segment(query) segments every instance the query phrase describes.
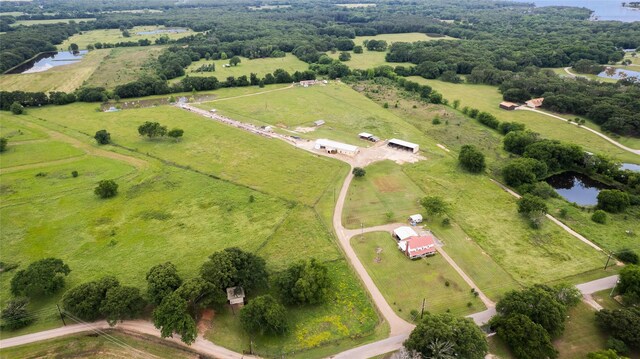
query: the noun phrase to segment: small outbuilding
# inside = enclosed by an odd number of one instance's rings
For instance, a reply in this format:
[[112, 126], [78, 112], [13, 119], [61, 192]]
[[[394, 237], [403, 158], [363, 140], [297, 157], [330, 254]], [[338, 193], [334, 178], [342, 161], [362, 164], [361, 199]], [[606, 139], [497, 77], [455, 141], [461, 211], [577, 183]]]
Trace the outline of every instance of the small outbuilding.
[[502, 109], [504, 109], [509, 111], [514, 110], [518, 107], [519, 107], [518, 105], [512, 102], [504, 101], [505, 102], [501, 102], [499, 106]]
[[393, 236], [397, 239], [401, 241], [405, 240], [408, 238], [412, 237], [416, 237], [418, 236], [416, 232], [410, 227], [406, 226], [402, 226], [397, 228], [393, 231]]
[[318, 121], [314, 121], [314, 125], [317, 127], [321, 126], [325, 124], [325, 121], [323, 120], [316, 120]]
[[227, 298], [230, 305], [238, 307], [242, 307], [244, 305], [244, 301], [245, 295], [243, 288], [239, 286], [234, 287], [226, 288]]
[[317, 81], [315, 80], [303, 80], [299, 82], [300, 86], [307, 87], [311, 86], [317, 83]]
[[396, 139], [392, 139], [388, 141], [388, 146], [394, 148], [412, 152], [413, 153], [417, 153], [419, 150], [419, 145], [417, 144], [402, 140]]
[[333, 154], [343, 154], [352, 156], [357, 154], [359, 151], [359, 147], [334, 141], [326, 139], [317, 139], [314, 148], [317, 150], [324, 150], [328, 153]]
[[525, 102], [526, 106], [530, 107], [531, 108], [540, 108], [544, 100], [544, 98], [536, 98]]
[[377, 137], [369, 133], [363, 132], [358, 135], [360, 139], [367, 140], [373, 142], [378, 142], [380, 139]]
[[113, 106], [110, 107], [106, 110], [103, 112], [116, 112], [120, 111], [119, 109]]
[[403, 252], [407, 257], [411, 259], [415, 259], [433, 255], [437, 252], [435, 245], [434, 240], [432, 236], [428, 235], [429, 236], [413, 236], [406, 239], [398, 242], [398, 246], [399, 250]]
[[414, 214], [409, 217], [409, 220], [410, 224], [414, 226], [423, 221], [423, 218], [421, 214]]

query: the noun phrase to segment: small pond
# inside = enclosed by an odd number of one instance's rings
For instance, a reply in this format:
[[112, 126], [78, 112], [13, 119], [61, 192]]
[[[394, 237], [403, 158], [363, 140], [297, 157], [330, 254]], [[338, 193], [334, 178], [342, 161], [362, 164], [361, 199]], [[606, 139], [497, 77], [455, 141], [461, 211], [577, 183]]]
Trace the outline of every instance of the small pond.
[[147, 31], [142, 31], [135, 33], [138, 35], [152, 35], [159, 34], [178, 33], [182, 33], [187, 31], [187, 29], [183, 28], [171, 28], [169, 29], [159, 29]]
[[21, 74], [41, 72], [46, 71], [54, 67], [76, 63], [82, 59], [82, 58], [87, 52], [85, 49], [76, 53], [72, 53], [67, 51], [61, 52], [50, 52], [41, 54], [35, 58], [15, 68], [6, 74]]
[[548, 183], [555, 189], [558, 194], [569, 202], [584, 206], [592, 206], [597, 204], [597, 197], [601, 189], [610, 189], [611, 187], [582, 174], [568, 171], [547, 178], [546, 181]]
[[597, 76], [603, 78], [609, 78], [618, 80], [623, 78], [624, 77], [628, 78], [629, 77], [635, 77], [640, 78], [640, 72], [628, 70], [620, 69], [616, 69], [615, 73], [611, 76], [610, 76], [604, 71], [598, 74]]
[[640, 172], [640, 165], [636, 164], [626, 163], [622, 163], [620, 167], [623, 170], [629, 170], [635, 172]]

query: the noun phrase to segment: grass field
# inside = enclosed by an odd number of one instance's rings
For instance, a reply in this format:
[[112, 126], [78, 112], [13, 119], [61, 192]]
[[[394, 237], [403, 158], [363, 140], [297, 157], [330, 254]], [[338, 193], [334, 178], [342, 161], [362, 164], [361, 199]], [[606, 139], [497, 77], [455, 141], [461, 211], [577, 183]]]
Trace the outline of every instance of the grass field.
[[[583, 77], [593, 81], [607, 82], [612, 83], [616, 83], [618, 80], [610, 78], [606, 78], [600, 77], [596, 75], [590, 74], [580, 74], [576, 72], [572, 69], [569, 70], [573, 73], [578, 77]], [[565, 68], [548, 68], [551, 70], [555, 73], [561, 77], [572, 77], [563, 69]]]
[[10, 144], [19, 141], [28, 141], [32, 140], [43, 139], [47, 137], [45, 133], [36, 129], [25, 126], [21, 122], [19, 117], [4, 112], [0, 114], [0, 137], [4, 137], [8, 139]]
[[126, 83], [137, 80], [141, 76], [146, 73], [156, 73], [150, 66], [153, 60], [159, 56], [164, 47], [160, 46], [148, 46], [146, 47], [130, 47], [116, 48], [103, 51], [109, 51], [99, 64], [95, 70], [86, 81], [87, 86], [104, 87], [110, 89], [120, 84]]
[[83, 156], [83, 152], [65, 143], [50, 141], [33, 143], [29, 142], [9, 145], [6, 151], [2, 153], [0, 164], [0, 169], [10, 169], [11, 167], [46, 162], [74, 157]]
[[461, 101], [460, 108], [467, 106], [494, 114], [501, 121], [514, 121], [526, 124], [527, 128], [539, 133], [546, 138], [555, 139], [574, 143], [582, 146], [590, 152], [605, 154], [624, 162], [636, 163], [640, 162], [640, 157], [616, 147], [603, 139], [591, 133], [559, 120], [543, 115], [527, 111], [508, 111], [502, 110], [497, 106], [503, 99], [496, 87], [486, 85], [458, 84], [449, 83], [436, 80], [426, 80], [420, 77], [408, 77], [413, 81], [429, 85], [442, 94], [450, 101], [457, 99]]
[[96, 18], [70, 18], [66, 19], [52, 19], [30, 20], [19, 20], [10, 25], [13, 27], [21, 25], [28, 26], [42, 24], [68, 23], [73, 21], [77, 23], [84, 22], [91, 22], [96, 20]]
[[[359, 54], [356, 54], [352, 51], [348, 51], [351, 55], [351, 60], [342, 63], [347, 65], [353, 69], [371, 69], [379, 66], [386, 65], [395, 67], [399, 65], [408, 66], [414, 66], [410, 63], [394, 63], [386, 62], [385, 56], [387, 52], [369, 51], [365, 49], [363, 53]], [[332, 53], [327, 51], [327, 55], [334, 59], [338, 59], [340, 52]]]
[[[397, 248], [396, 241], [387, 233], [378, 232], [365, 234], [363, 238], [359, 236], [351, 238], [351, 244], [361, 261], [389, 304], [401, 318], [411, 321], [411, 310], [421, 310], [422, 300], [426, 299], [425, 309], [433, 313], [441, 313], [448, 310], [455, 315], [464, 315], [484, 310], [485, 307], [480, 300], [472, 295], [471, 289], [447, 262], [439, 255], [417, 260], [410, 260]], [[378, 248], [382, 249], [379, 263], [375, 260], [377, 256], [376, 252]]]
[[55, 91], [72, 92], [86, 82], [109, 54], [109, 49], [92, 51], [86, 54], [83, 59], [73, 64], [54, 67], [46, 71], [26, 74], [4, 74], [0, 75], [0, 87], [5, 91], [17, 91], [46, 92]]
[[[223, 67], [224, 64], [228, 64], [230, 60], [201, 60], [193, 62], [185, 71], [186, 75], [191, 76], [215, 76], [221, 81], [225, 81], [228, 76], [238, 77], [245, 75], [248, 79], [251, 73], [255, 73], [261, 78], [268, 73], [272, 73], [277, 69], [283, 69], [292, 74], [296, 71], [303, 71], [308, 69], [309, 65], [291, 54], [286, 54], [286, 56], [281, 58], [272, 58], [250, 59], [241, 57], [241, 61], [237, 66]], [[204, 65], [213, 64], [215, 64], [215, 72], [193, 72], [198, 68]], [[171, 80], [173, 82], [179, 81], [182, 77]]]
[[171, 39], [177, 39], [196, 34], [191, 30], [187, 29], [187, 31], [178, 33], [162, 33], [146, 35], [139, 35], [138, 32], [161, 30], [165, 29], [165, 27], [159, 26], [136, 26], [128, 30], [130, 34], [130, 37], [124, 37], [119, 29], [108, 29], [92, 30], [76, 34], [72, 36], [59, 45], [58, 48], [63, 49], [67, 49], [72, 42], [78, 45], [80, 49], [86, 49], [87, 45], [97, 43], [95, 42], [108, 43], [128, 42], [131, 41], [136, 42], [142, 39], [147, 39], [153, 42], [154, 40], [166, 35]]
[[350, 8], [359, 8], [374, 7], [377, 5], [374, 3], [349, 3], [345, 4], [334, 4], [339, 7]]
[[386, 41], [389, 45], [395, 42], [412, 42], [423, 41], [446, 40], [453, 40], [454, 38], [447, 36], [438, 37], [430, 36], [426, 34], [422, 33], [412, 32], [414, 33], [403, 33], [385, 34], [381, 34], [373, 36], [356, 36], [354, 42], [358, 45], [362, 45], [365, 40], [382, 40]]
[[[104, 336], [98, 336], [94, 334], [74, 335], [52, 340], [0, 350], [0, 357], [5, 358], [95, 358], [103, 359], [114, 358], [147, 358], [151, 357], [162, 358], [197, 359], [199, 355], [174, 344], [170, 344], [155, 337], [149, 336], [125, 334], [111, 330], [106, 332], [119, 343], [124, 344], [120, 346]], [[122, 346], [127, 345], [135, 349], [127, 348]]]

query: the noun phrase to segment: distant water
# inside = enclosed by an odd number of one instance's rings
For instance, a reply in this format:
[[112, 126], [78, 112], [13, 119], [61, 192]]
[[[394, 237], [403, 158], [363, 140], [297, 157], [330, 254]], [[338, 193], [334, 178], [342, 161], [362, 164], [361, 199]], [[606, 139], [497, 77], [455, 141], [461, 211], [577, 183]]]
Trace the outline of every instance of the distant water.
[[618, 80], [623, 78], [634, 77], [640, 79], [640, 72], [628, 70], [618, 69], [616, 69], [615, 74], [614, 72], [613, 76], [609, 76], [606, 71], [604, 71], [598, 74], [598, 77], [614, 79]]
[[539, 7], [548, 6], [561, 6], [584, 7], [594, 11], [592, 15], [596, 20], [614, 20], [628, 22], [640, 21], [640, 10], [621, 6], [623, 2], [629, 2], [632, 0], [549, 0], [512, 0], [517, 2], [534, 3]]
[[43, 72], [57, 66], [61, 66], [75, 63], [81, 60], [82, 58], [87, 52], [86, 50], [82, 50], [76, 53], [72, 53], [67, 51], [55, 52], [50, 52], [41, 54], [35, 58], [15, 68], [7, 73], [9, 74], [30, 73]]

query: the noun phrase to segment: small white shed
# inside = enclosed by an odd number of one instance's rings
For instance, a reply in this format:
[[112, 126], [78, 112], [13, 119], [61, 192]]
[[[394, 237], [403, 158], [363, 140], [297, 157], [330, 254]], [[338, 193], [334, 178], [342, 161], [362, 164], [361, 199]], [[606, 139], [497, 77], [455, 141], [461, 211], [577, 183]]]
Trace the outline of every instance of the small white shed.
[[423, 221], [423, 218], [421, 214], [414, 214], [409, 217], [409, 222], [414, 226]]

